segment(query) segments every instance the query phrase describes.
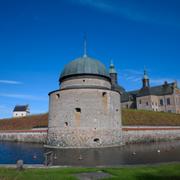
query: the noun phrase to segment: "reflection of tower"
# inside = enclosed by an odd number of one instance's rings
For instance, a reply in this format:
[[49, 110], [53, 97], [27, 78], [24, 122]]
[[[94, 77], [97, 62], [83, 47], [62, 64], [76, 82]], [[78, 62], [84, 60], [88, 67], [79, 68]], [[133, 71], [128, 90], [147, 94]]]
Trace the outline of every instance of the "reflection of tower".
[[142, 81], [143, 87], [144, 88], [149, 88], [150, 87], [149, 78], [147, 74], [146, 70], [144, 70], [144, 73]]
[[115, 67], [112, 61], [111, 60], [110, 69], [109, 67], [109, 72], [111, 80], [111, 81], [113, 87], [118, 84], [117, 79], [117, 71], [116, 73]]

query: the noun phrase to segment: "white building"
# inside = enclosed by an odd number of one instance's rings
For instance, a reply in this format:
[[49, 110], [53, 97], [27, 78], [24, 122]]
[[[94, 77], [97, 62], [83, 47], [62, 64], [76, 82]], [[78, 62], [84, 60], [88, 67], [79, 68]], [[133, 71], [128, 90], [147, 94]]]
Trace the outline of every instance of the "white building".
[[22, 117], [26, 116], [30, 114], [29, 110], [29, 106], [27, 105], [16, 105], [13, 111], [13, 117]]

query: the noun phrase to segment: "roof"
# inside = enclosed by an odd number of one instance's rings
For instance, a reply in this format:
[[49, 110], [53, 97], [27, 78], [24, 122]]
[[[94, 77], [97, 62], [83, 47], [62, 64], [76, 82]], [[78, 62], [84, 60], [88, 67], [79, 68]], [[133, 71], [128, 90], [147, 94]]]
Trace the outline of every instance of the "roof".
[[13, 112], [16, 111], [16, 112], [19, 111], [27, 111], [28, 109], [28, 105], [16, 105], [13, 111]]
[[65, 67], [60, 76], [60, 81], [66, 77], [70, 76], [79, 75], [96, 75], [103, 76], [109, 78], [109, 74], [104, 64], [103, 64], [99, 61], [86, 55], [86, 56], [81, 57], [76, 59], [72, 61], [68, 64]]
[[111, 62], [109, 70], [110, 75], [112, 73], [116, 73], [114, 74], [118, 73], [116, 72], [114, 64]]
[[177, 89], [177, 85], [173, 82], [174, 83], [168, 83], [166, 82], [162, 85], [151, 87], [142, 88], [138, 90], [132, 91], [127, 92], [122, 94], [121, 99], [122, 102], [124, 102], [128, 101], [132, 98], [136, 97], [140, 97], [144, 96], [151, 95], [161, 96], [170, 94], [174, 93], [173, 92], [175, 86]]
[[143, 79], [149, 79], [148, 74], [147, 76], [147, 71], [145, 69], [144, 72]]
[[174, 83], [168, 83], [161, 85], [148, 88], [144, 88], [143, 90], [143, 88], [138, 91], [137, 96], [141, 97], [139, 96], [151, 95], [155, 95], [159, 96], [171, 94], [173, 93], [174, 85]]
[[116, 85], [112, 85], [112, 89], [117, 91], [122, 94], [125, 93], [125, 89], [121, 86], [117, 84]]

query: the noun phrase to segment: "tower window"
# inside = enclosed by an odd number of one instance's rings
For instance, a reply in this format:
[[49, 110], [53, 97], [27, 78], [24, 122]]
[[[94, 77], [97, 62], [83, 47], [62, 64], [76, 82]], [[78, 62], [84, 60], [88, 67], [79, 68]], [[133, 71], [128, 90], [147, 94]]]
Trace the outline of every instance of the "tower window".
[[167, 98], [167, 105], [170, 105], [170, 98]]
[[59, 99], [60, 98], [60, 94], [56, 94], [56, 99]]
[[75, 108], [76, 112], [77, 112], [81, 113], [81, 108]]
[[163, 106], [163, 99], [160, 99], [160, 106]]
[[106, 91], [105, 93], [104, 91], [102, 94], [103, 97], [107, 95]]
[[97, 143], [101, 141], [100, 140], [99, 138], [95, 138], [94, 141], [95, 142]]

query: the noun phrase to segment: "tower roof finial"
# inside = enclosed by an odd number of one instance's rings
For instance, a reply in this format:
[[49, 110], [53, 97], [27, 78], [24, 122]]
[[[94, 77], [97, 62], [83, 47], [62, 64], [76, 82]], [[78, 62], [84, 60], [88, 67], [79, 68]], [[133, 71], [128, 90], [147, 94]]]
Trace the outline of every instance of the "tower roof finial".
[[87, 40], [86, 33], [84, 33], [84, 42], [83, 47], [84, 51], [83, 54], [84, 52], [83, 57], [87, 57]]
[[110, 66], [114, 66], [113, 59], [111, 57], [110, 62]]
[[143, 79], [149, 79], [147, 73], [146, 67], [144, 65], [144, 74]]
[[110, 66], [109, 73], [116, 73], [115, 66], [114, 66], [112, 58], [110, 60]]

